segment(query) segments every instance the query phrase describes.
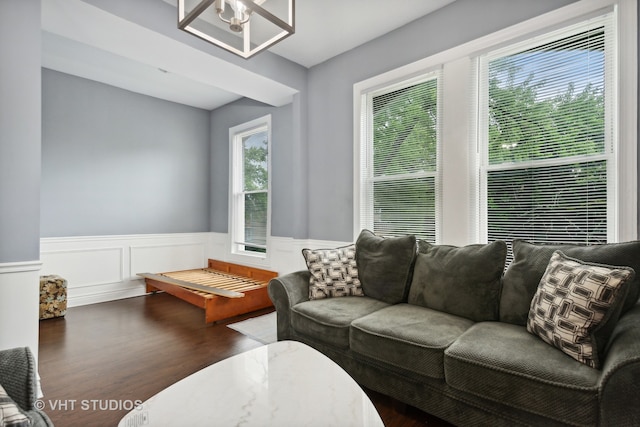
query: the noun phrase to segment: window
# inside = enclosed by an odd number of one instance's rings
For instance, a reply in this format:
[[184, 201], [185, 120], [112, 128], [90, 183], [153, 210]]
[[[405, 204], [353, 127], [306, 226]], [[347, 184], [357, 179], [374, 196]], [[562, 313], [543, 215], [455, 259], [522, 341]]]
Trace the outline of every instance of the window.
[[270, 115], [230, 129], [231, 153], [231, 195], [230, 208], [231, 252], [235, 254], [251, 255], [262, 258], [266, 257], [270, 232], [270, 196], [269, 192], [270, 174], [269, 154], [270, 150]]
[[593, 244], [637, 239], [637, 0], [581, 0], [535, 18], [354, 84], [354, 159], [354, 237], [365, 227], [381, 235], [413, 234], [440, 244], [461, 245], [519, 238], [542, 243]]
[[380, 235], [392, 236], [412, 234], [432, 242], [436, 240], [437, 209], [439, 181], [438, 176], [438, 81], [437, 72], [426, 76], [369, 93], [363, 96], [364, 110], [362, 126], [365, 139], [362, 144], [361, 164], [361, 225]]
[[615, 206], [616, 170], [614, 119], [615, 91], [612, 52], [614, 47], [611, 14], [525, 43], [490, 53], [480, 59], [481, 110], [480, 115], [482, 198], [480, 217], [487, 241], [521, 238], [538, 243], [594, 244], [607, 242], [614, 234], [610, 207]]

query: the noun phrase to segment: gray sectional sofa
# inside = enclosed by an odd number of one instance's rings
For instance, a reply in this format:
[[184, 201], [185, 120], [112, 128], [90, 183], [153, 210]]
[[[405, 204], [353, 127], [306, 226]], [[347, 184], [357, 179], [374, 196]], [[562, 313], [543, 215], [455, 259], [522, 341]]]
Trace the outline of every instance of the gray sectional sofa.
[[[310, 269], [272, 279], [268, 291], [277, 311], [278, 340], [299, 340], [312, 346], [338, 363], [360, 384], [460, 426], [568, 425], [579, 426], [640, 426], [640, 303], [640, 279], [631, 270], [640, 271], [640, 241], [596, 246], [542, 246], [514, 239], [512, 263], [505, 271], [506, 244], [502, 242], [461, 247], [428, 244], [409, 236], [383, 239], [365, 230], [352, 247], [321, 251], [303, 251]], [[549, 343], [544, 340], [546, 324], [537, 330], [530, 309], [542, 316], [544, 304], [554, 300], [543, 292], [542, 282], [562, 290], [551, 274], [566, 272], [573, 261], [580, 281], [588, 271], [601, 281], [601, 268], [609, 268], [611, 281], [621, 277], [607, 307], [594, 305], [594, 312], [600, 311], [600, 323], [587, 331], [593, 354], [582, 361], [581, 344], [571, 345], [558, 341]], [[561, 264], [551, 273], [552, 258]], [[589, 315], [584, 310], [574, 309], [580, 315]]]

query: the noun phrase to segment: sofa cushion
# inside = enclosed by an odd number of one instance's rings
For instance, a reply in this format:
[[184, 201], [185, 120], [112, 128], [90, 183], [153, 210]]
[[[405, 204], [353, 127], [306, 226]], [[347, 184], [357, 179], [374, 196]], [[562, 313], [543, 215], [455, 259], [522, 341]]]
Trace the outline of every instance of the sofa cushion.
[[502, 241], [495, 241], [489, 244], [477, 244], [461, 247], [442, 245], [434, 245], [422, 240], [418, 242], [418, 252], [408, 299], [410, 303], [479, 321], [499, 320], [499, 313], [501, 278], [504, 270], [507, 251], [506, 243]]
[[[525, 326], [527, 321], [531, 302], [552, 255], [556, 250], [560, 250], [567, 256], [587, 262], [610, 265], [631, 267], [636, 272], [640, 272], [640, 241], [589, 246], [561, 245], [537, 245], [516, 238], [513, 242], [513, 251], [514, 259], [504, 275], [500, 305], [500, 321]], [[622, 314], [634, 305], [640, 294], [640, 274], [637, 274], [631, 282], [623, 305]]]
[[525, 327], [499, 322], [481, 322], [471, 327], [445, 351], [445, 376], [447, 384], [458, 390], [533, 413], [543, 415], [570, 425], [598, 425], [598, 383], [602, 373], [576, 361], [560, 351], [527, 332]]
[[634, 271], [627, 267], [613, 267], [590, 263], [586, 263], [567, 257], [560, 251], [556, 251], [552, 256], [548, 266], [541, 280], [537, 291], [532, 301], [527, 324], [527, 330], [570, 356], [578, 361], [594, 368], [599, 368], [602, 353], [620, 313], [627, 288], [626, 284], [634, 277]]
[[351, 297], [320, 299], [298, 303], [291, 310], [291, 318], [292, 328], [297, 333], [326, 344], [341, 348], [349, 348], [349, 328], [352, 321], [388, 306], [385, 302], [366, 297]]
[[355, 320], [351, 326], [350, 346], [353, 351], [368, 357], [417, 374], [440, 379], [444, 377], [444, 350], [467, 329], [474, 324], [471, 320], [422, 307], [406, 304], [398, 304], [387, 307]]
[[358, 276], [358, 271], [355, 258], [355, 245], [351, 245], [332, 249], [303, 249], [302, 253], [308, 269], [310, 273], [309, 290], [309, 300], [324, 298], [347, 296], [362, 296], [363, 292]]
[[373, 298], [392, 304], [406, 302], [406, 295], [411, 279], [411, 275], [416, 254], [416, 241], [415, 236], [410, 236], [382, 238], [367, 230], [362, 230], [356, 242], [356, 259], [359, 271], [359, 278], [362, 284], [364, 294]]

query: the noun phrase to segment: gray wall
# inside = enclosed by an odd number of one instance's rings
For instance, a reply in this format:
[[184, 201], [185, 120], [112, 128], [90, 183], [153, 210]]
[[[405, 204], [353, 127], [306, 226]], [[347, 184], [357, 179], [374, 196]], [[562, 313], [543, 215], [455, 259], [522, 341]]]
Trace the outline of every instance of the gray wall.
[[[269, 51], [264, 51], [248, 60], [242, 58], [217, 47], [177, 28], [177, 17], [176, 8], [177, 0], [172, 0], [174, 6], [161, 0], [81, 0], [115, 15], [169, 37], [231, 63], [238, 65], [246, 69], [293, 88], [303, 90], [306, 83], [306, 68], [300, 65], [276, 55]], [[185, 2], [190, 5], [195, 2]]]
[[[245, 61], [175, 29], [175, 12], [169, 5], [153, 0], [83, 0], [103, 9], [250, 70], [271, 78], [298, 90], [299, 94], [292, 107], [293, 126], [290, 158], [274, 153], [274, 169], [276, 174], [282, 174], [276, 163], [284, 166], [287, 178], [277, 179], [273, 186], [273, 234], [279, 236], [348, 241], [353, 239], [353, 143], [352, 91], [354, 83], [423, 58], [573, 2], [574, 0], [458, 0], [433, 14], [415, 21], [397, 30], [307, 70], [267, 52]], [[242, 102], [220, 108], [212, 113], [212, 155], [211, 230], [221, 232], [227, 232], [228, 210], [228, 127], [252, 118], [254, 108], [262, 113], [273, 110], [266, 106], [248, 106]]]
[[229, 104], [211, 112], [211, 139], [212, 143], [211, 164], [211, 231], [224, 233], [228, 232], [229, 166], [229, 128], [266, 115], [271, 114], [272, 131], [271, 152], [272, 217], [271, 232], [272, 236], [291, 237], [301, 233], [295, 229], [295, 217], [300, 206], [294, 195], [294, 183], [299, 177], [294, 177], [295, 151], [293, 108], [292, 104], [277, 108], [244, 98]]
[[[175, 16], [169, 6], [154, 0], [141, 0], [134, 3], [124, 0], [83, 0], [127, 19], [274, 79], [301, 91], [292, 105], [276, 108], [245, 99], [218, 109], [209, 114], [210, 128], [207, 138], [210, 142], [210, 174], [203, 185], [211, 190], [202, 199], [206, 205], [203, 210], [210, 231], [227, 232], [228, 223], [228, 131], [230, 127], [269, 113], [273, 114], [274, 133], [273, 162], [273, 214], [272, 233], [276, 236], [351, 241], [355, 232], [352, 228], [353, 206], [353, 84], [368, 78], [426, 57], [573, 2], [574, 0], [459, 0], [429, 16], [417, 20], [391, 33], [307, 70], [268, 52], [261, 54], [249, 61], [244, 61], [175, 29]], [[46, 218], [48, 209], [43, 207], [43, 235], [74, 235], [83, 233], [75, 230], [59, 230], [53, 222], [72, 223], [56, 213], [56, 218]], [[43, 153], [43, 194], [65, 195], [63, 191], [52, 191], [47, 179], [50, 155]], [[141, 184], [148, 177], [143, 162], [122, 160], [132, 168], [140, 168], [133, 174]], [[131, 233], [145, 232], [148, 221], [128, 222]], [[176, 231], [189, 231], [190, 226], [182, 223]], [[165, 216], [157, 232], [170, 222]], [[199, 230], [203, 220], [191, 218]], [[127, 200], [139, 211], [140, 202]], [[144, 152], [144, 147], [137, 146], [134, 152]], [[104, 176], [100, 181], [106, 186], [109, 180]], [[120, 146], [124, 153], [131, 148]], [[50, 201], [43, 195], [43, 203]]]
[[[309, 238], [345, 241], [351, 241], [354, 235], [353, 224], [353, 85], [358, 82], [448, 49], [573, 2], [575, 0], [458, 0], [446, 7], [366, 44], [311, 68], [308, 77], [309, 120], [308, 135], [308, 178], [309, 187], [308, 230]], [[323, 182], [317, 186], [310, 183]]]
[[[101, 9], [212, 55], [283, 84], [297, 91], [291, 104], [282, 108], [287, 112], [274, 113], [274, 131], [288, 136], [282, 140], [274, 138], [276, 147], [273, 160], [274, 164], [273, 191], [272, 233], [277, 236], [304, 238], [308, 237], [307, 224], [307, 207], [308, 191], [306, 177], [307, 170], [308, 98], [306, 93], [308, 69], [267, 51], [246, 60], [177, 29], [176, 8], [160, 0], [82, 0]], [[279, 109], [245, 100], [239, 103], [223, 107], [212, 114], [212, 162], [211, 231], [226, 232], [228, 217], [228, 127]], [[288, 118], [275, 120], [276, 115], [282, 117], [283, 113]], [[279, 147], [286, 144], [287, 150]]]
[[204, 232], [209, 230], [209, 115], [207, 111], [165, 101], [43, 68], [42, 73], [42, 160], [41, 237], [189, 232]]
[[0, 263], [39, 260], [40, 162], [41, 108], [40, 79], [41, 45], [40, 18], [40, 0], [1, 0], [0, 5], [0, 190]]

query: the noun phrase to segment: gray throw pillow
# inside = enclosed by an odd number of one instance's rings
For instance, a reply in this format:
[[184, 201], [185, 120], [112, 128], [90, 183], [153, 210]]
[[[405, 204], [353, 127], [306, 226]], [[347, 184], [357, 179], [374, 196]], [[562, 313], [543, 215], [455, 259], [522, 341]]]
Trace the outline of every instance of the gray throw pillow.
[[416, 237], [411, 235], [385, 238], [376, 235], [370, 231], [363, 229], [356, 242], [356, 261], [358, 268], [359, 278], [365, 295], [390, 304], [405, 302], [416, 254]]
[[[500, 308], [500, 321], [525, 326], [527, 322], [531, 302], [552, 255], [557, 249], [563, 252], [566, 256], [590, 263], [630, 267], [635, 271], [640, 271], [640, 241], [587, 246], [569, 245], [542, 245], [534, 244], [518, 239], [513, 239], [513, 250], [514, 258], [504, 275]], [[640, 275], [636, 275], [629, 284], [629, 288], [622, 307], [622, 315], [635, 304], [640, 294]]]
[[499, 317], [499, 310], [501, 279], [504, 269], [507, 250], [506, 242], [497, 241], [487, 244], [477, 244], [461, 247], [442, 245], [433, 245], [424, 241], [418, 241], [418, 253], [408, 299], [409, 303], [464, 317], [476, 321], [496, 321]]

